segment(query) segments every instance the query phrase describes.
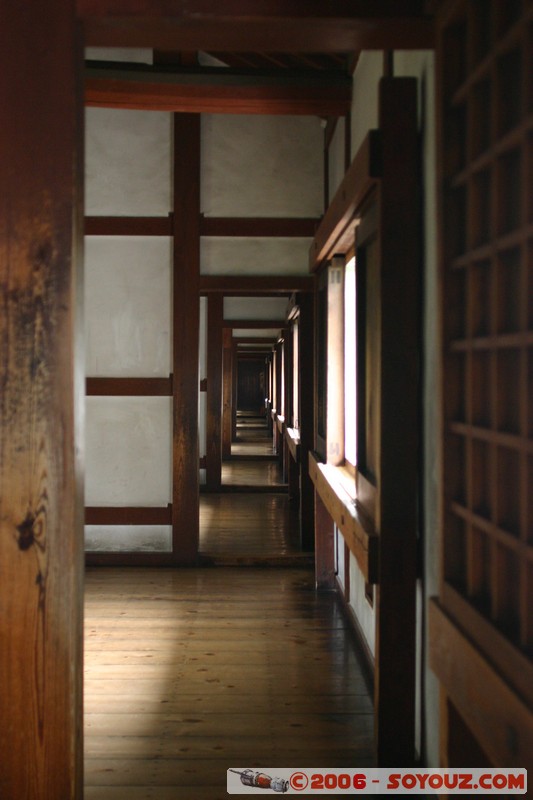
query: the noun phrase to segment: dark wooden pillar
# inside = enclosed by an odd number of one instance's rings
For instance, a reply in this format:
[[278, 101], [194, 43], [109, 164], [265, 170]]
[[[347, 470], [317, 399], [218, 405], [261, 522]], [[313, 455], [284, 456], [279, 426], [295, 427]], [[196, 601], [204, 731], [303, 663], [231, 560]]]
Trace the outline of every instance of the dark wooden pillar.
[[299, 358], [300, 366], [298, 378], [300, 382], [299, 392], [300, 404], [300, 468], [301, 472], [300, 483], [300, 530], [301, 546], [303, 550], [313, 550], [315, 537], [314, 532], [315, 521], [314, 486], [309, 474], [308, 463], [308, 454], [314, 447], [314, 354], [315, 350], [313, 342], [314, 332], [314, 295], [309, 293], [299, 296], [300, 313], [299, 332]]
[[173, 303], [173, 367], [174, 383], [173, 440], [173, 556], [176, 564], [190, 564], [196, 562], [199, 539], [199, 482], [198, 421], [199, 343], [200, 177], [200, 115], [179, 113], [174, 115], [174, 276]]
[[220, 490], [221, 482], [222, 440], [221, 432], [222, 414], [222, 368], [223, 346], [222, 336], [223, 312], [223, 296], [219, 293], [209, 293], [208, 298], [207, 331], [207, 431], [206, 456], [206, 485], [209, 490]]
[[381, 239], [381, 297], [380, 320], [381, 329], [380, 390], [380, 453], [378, 482], [380, 487], [380, 537], [379, 580], [376, 593], [375, 709], [377, 754], [379, 766], [410, 766], [415, 756], [416, 584], [418, 499], [418, 449], [419, 429], [418, 366], [420, 298], [418, 213], [413, 198], [417, 197], [418, 166], [417, 137], [417, 87], [415, 78], [385, 78], [380, 83], [380, 116], [382, 135], [383, 174], [391, 177], [382, 181], [379, 206]]
[[237, 403], [238, 399], [237, 395], [238, 379], [238, 359], [237, 344], [232, 341], [232, 418], [232, 441], [237, 441]]
[[83, 542], [82, 457], [84, 387], [81, 336], [82, 128], [81, 49], [71, 0], [37, 0], [33, 2], [0, 6], [0, 119], [0, 445], [0, 782], [0, 797], [50, 800], [82, 798], [82, 700]]
[[232, 330], [229, 328], [224, 328], [223, 333], [223, 366], [222, 389], [222, 459], [229, 459], [231, 456], [232, 426], [232, 368], [233, 364], [232, 353]]

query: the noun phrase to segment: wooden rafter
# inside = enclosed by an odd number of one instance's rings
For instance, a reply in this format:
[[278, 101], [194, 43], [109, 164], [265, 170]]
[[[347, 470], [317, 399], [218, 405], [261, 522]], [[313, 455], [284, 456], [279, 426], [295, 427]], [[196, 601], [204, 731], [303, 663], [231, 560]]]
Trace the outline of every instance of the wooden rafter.
[[304, 3], [293, 0], [282, 3], [277, 0], [264, 0], [260, 3], [249, 0], [234, 0], [222, 3], [211, 0], [188, 0], [170, 4], [164, 0], [77, 0], [77, 12], [83, 24], [86, 44], [95, 46], [155, 47], [159, 49], [249, 52], [349, 52], [362, 49], [425, 48], [433, 46], [433, 20], [424, 13], [423, 1], [419, 0], [373, 0], [342, 0], [333, 4], [314, 0]]
[[286, 70], [277, 73], [239, 72], [215, 68], [209, 68], [181, 71], [172, 71], [146, 65], [128, 66], [93, 62], [85, 71], [85, 102], [87, 106], [206, 113], [289, 114], [304, 114], [321, 116], [342, 115], [349, 111], [351, 100], [351, 78], [341, 73], [309, 72], [305, 73]]

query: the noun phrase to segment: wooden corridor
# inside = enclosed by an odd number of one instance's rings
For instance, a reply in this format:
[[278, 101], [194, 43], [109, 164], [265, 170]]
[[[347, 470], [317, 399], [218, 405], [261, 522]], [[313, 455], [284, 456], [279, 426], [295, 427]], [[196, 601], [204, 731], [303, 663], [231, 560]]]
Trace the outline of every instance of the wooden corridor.
[[85, 732], [85, 800], [221, 800], [226, 796], [226, 769], [232, 767], [372, 766], [373, 729], [372, 703], [359, 661], [357, 649], [333, 594], [316, 594], [311, 569], [212, 568], [171, 570], [169, 569], [89, 569], [86, 578]]

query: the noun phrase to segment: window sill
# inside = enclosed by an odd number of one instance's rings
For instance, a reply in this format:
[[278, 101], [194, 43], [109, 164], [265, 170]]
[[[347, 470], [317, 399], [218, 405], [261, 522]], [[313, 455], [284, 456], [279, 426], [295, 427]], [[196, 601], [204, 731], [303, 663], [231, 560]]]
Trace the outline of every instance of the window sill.
[[[378, 536], [373, 526], [356, 505], [354, 479], [349, 470], [341, 467], [335, 467], [320, 462], [315, 454], [309, 452], [309, 473], [317, 492], [333, 520], [341, 532], [346, 543], [356, 559], [367, 583], [377, 583], [378, 577]], [[347, 491], [346, 484], [348, 478], [352, 492]]]
[[290, 452], [293, 459], [296, 463], [299, 463], [300, 457], [300, 434], [298, 429], [286, 427], [285, 432], [285, 438]]

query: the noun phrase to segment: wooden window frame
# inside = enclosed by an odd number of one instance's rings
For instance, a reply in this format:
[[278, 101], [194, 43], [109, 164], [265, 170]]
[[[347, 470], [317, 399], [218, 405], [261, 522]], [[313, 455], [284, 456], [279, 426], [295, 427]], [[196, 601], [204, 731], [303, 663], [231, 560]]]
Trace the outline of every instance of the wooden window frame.
[[[379, 765], [411, 766], [415, 759], [416, 603], [419, 467], [419, 352], [420, 286], [419, 147], [416, 79], [384, 77], [379, 84], [379, 130], [369, 132], [347, 172], [320, 225], [310, 251], [310, 270], [320, 269], [334, 253], [346, 253], [353, 242], [353, 228], [361, 221], [370, 193], [375, 190], [377, 203], [378, 258], [380, 278], [378, 333], [380, 353], [379, 364], [379, 458], [374, 483], [357, 470], [357, 504], [347, 502], [337, 481], [329, 476], [330, 466], [316, 458], [310, 458], [310, 472], [315, 484], [317, 515], [317, 549], [323, 561], [316, 566], [323, 586], [328, 587], [327, 570], [334, 570], [334, 550], [329, 521], [336, 521], [366, 580], [376, 582], [376, 652], [374, 673], [376, 756]], [[375, 548], [376, 570], [365, 555]]]

